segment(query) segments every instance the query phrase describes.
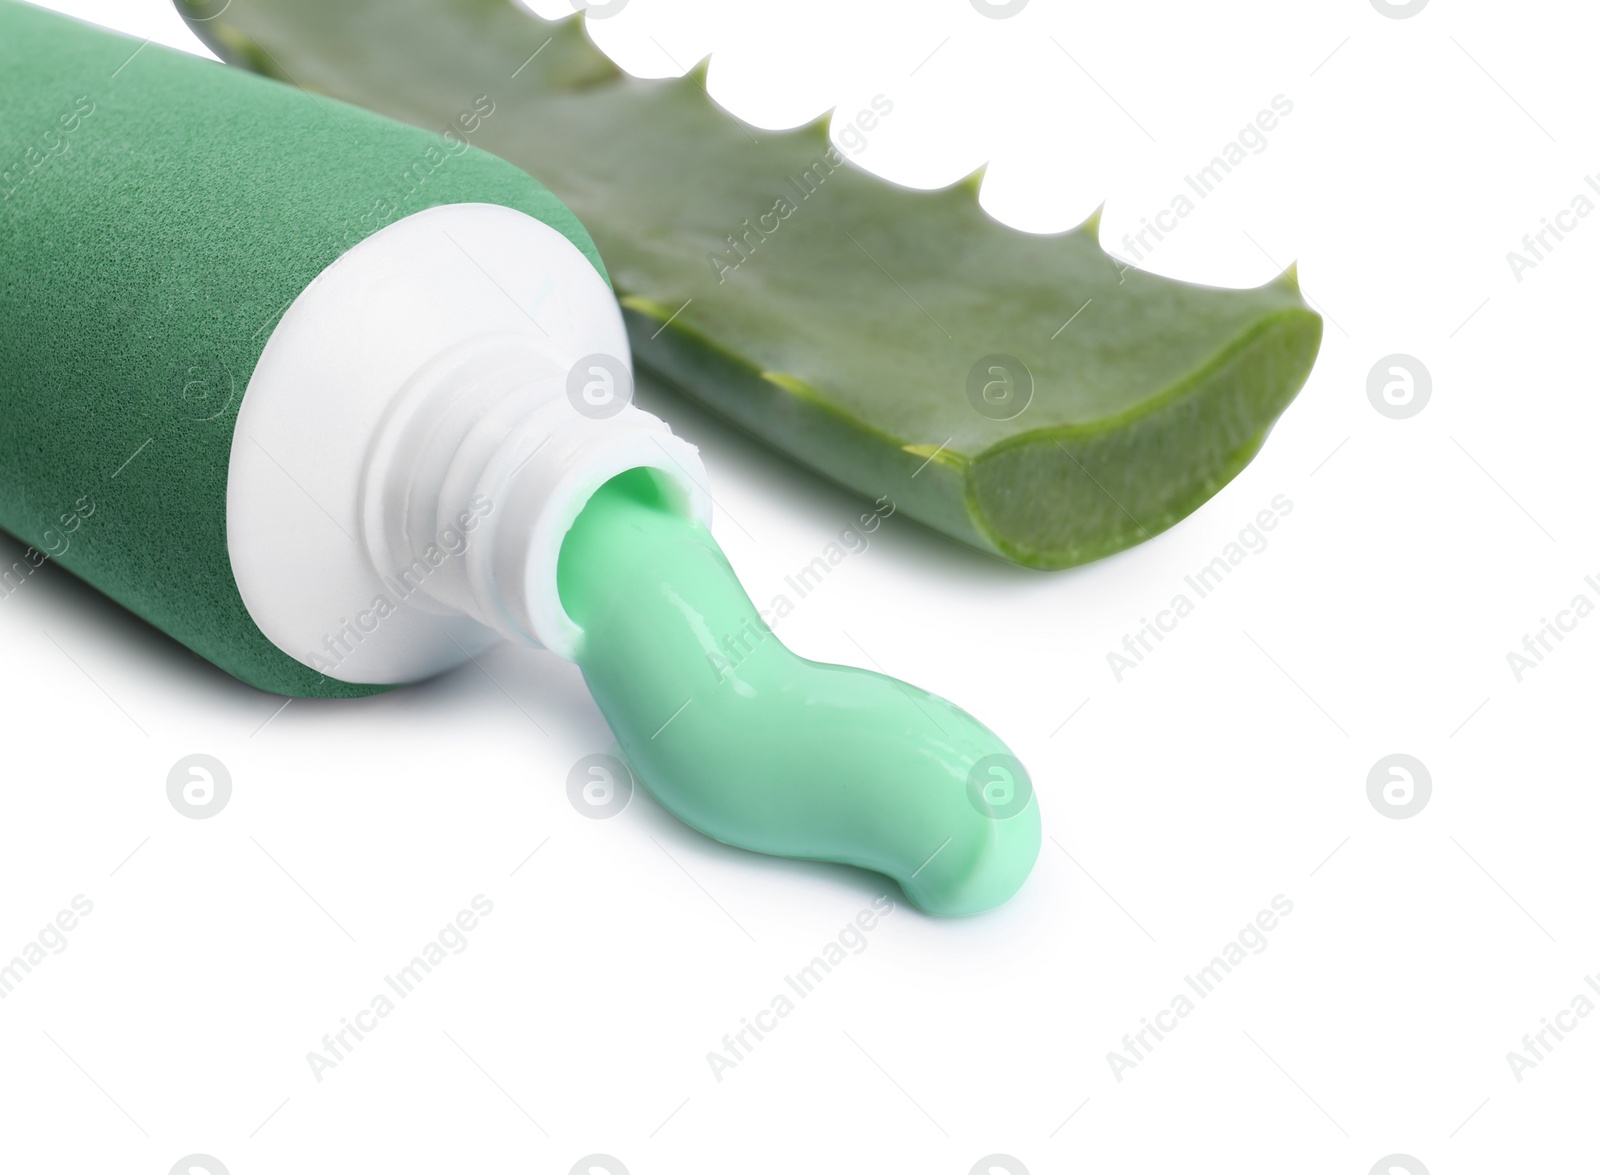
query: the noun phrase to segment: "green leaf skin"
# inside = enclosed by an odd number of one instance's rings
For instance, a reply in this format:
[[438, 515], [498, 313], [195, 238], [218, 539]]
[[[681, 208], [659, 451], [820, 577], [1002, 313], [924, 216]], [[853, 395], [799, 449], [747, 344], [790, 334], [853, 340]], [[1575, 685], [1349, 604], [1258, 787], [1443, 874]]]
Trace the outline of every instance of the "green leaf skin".
[[[1244, 467], [1309, 374], [1321, 340], [1321, 319], [1304, 304], [1291, 271], [1259, 289], [1222, 291], [1125, 268], [1098, 247], [1094, 222], [1060, 235], [1029, 235], [997, 223], [978, 207], [975, 178], [937, 192], [906, 190], [844, 162], [803, 198], [788, 178], [812, 173], [829, 148], [825, 120], [788, 132], [753, 130], [715, 106], [704, 91], [704, 66], [684, 78], [652, 82], [626, 77], [589, 43], [580, 17], [548, 23], [505, 0], [237, 0], [212, 19], [218, 0], [177, 0], [196, 32], [226, 60], [440, 131], [482, 94], [496, 104], [470, 141], [524, 167], [570, 206], [593, 234], [625, 308], [637, 361], [789, 456], [950, 536], [1033, 568], [1066, 568], [1150, 538], [1197, 508]], [[991, 420], [972, 408], [965, 385], [976, 360], [995, 352], [1017, 356], [1033, 374], [1033, 401], [1013, 420]], [[738, 259], [728, 244], [784, 195], [796, 206], [736, 269], [720, 274], [709, 258]]]

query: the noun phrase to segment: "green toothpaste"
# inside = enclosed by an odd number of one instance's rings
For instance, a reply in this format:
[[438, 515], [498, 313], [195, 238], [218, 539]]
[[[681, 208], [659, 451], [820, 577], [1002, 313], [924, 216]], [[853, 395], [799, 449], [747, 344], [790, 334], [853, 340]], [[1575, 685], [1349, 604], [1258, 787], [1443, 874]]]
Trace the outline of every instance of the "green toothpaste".
[[[1041, 837], [1038, 805], [1023, 767], [996, 736], [971, 716], [943, 699], [878, 673], [806, 660], [789, 651], [766, 626], [707, 529], [669, 510], [653, 476], [642, 470], [621, 475], [593, 494], [562, 546], [558, 575], [562, 602], [583, 631], [576, 654], [584, 677], [624, 752], [653, 795], [682, 820], [720, 841], [767, 853], [840, 862], [875, 870], [896, 880], [913, 903], [932, 914], [975, 913], [1003, 903], [1023, 883], [1037, 856]], [[727, 655], [725, 639], [739, 634], [737, 662]]]

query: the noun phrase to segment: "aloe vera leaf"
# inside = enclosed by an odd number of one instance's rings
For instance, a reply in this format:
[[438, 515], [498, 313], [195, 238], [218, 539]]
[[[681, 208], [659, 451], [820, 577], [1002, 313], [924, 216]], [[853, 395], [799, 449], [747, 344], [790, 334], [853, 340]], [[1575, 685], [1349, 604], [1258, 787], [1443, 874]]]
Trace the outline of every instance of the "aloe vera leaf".
[[[177, 0], [194, 29], [225, 59], [428, 128], [443, 128], [480, 93], [496, 106], [470, 140], [537, 175], [580, 216], [597, 242], [625, 308], [638, 361], [789, 456], [952, 537], [1034, 568], [1062, 568], [1095, 559], [1151, 537], [1196, 509], [1246, 465], [1308, 375], [1321, 339], [1321, 320], [1302, 300], [1292, 271], [1255, 290], [1221, 290], [1174, 281], [1120, 265], [1097, 245], [1094, 222], [1060, 235], [1028, 235], [995, 222], [978, 207], [975, 178], [939, 192], [910, 191], [829, 159], [825, 120], [788, 132], [755, 131], [714, 105], [704, 90], [705, 66], [668, 82], [628, 78], [590, 44], [579, 16], [549, 23], [503, 0]], [[1021, 360], [1034, 388], [1026, 408], [1008, 420], [978, 411], [968, 394], [969, 373], [994, 353]], [[741, 258], [728, 242], [772, 211], [781, 195], [793, 206], [733, 270], [718, 269]]]

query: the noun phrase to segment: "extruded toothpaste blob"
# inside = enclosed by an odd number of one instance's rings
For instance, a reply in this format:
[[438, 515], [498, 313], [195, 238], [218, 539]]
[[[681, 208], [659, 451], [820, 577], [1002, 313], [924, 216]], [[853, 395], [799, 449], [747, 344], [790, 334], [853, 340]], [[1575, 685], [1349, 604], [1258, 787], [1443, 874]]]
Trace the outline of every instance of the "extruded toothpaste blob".
[[[695, 449], [632, 403], [628, 340], [599, 255], [577, 218], [526, 173], [470, 146], [495, 103], [469, 94], [442, 136], [22, 5], [0, 0], [0, 525], [144, 618], [246, 683], [291, 696], [352, 697], [448, 671], [502, 638], [576, 660], [639, 778], [666, 807], [712, 837], [764, 852], [849, 863], [886, 873], [930, 913], [967, 914], [1003, 903], [1026, 879], [1040, 844], [1038, 803], [1023, 767], [991, 732], [953, 705], [878, 674], [796, 658], [766, 629], [710, 535], [705, 473]], [[734, 632], [755, 640], [736, 666], [709, 656]]]
[[[675, 513], [654, 472], [640, 469], [620, 475], [595, 492], [564, 541], [558, 571], [561, 599], [583, 630], [575, 658], [628, 758], [665, 805], [688, 823], [725, 842], [776, 854], [842, 861], [893, 876], [913, 903], [933, 913], [958, 914], [985, 910], [1007, 900], [1026, 878], [1041, 845], [1038, 806], [1024, 768], [997, 737], [966, 713], [942, 699], [878, 673], [800, 659], [772, 635], [703, 524]], [[725, 656], [729, 636], [738, 637], [738, 661]]]

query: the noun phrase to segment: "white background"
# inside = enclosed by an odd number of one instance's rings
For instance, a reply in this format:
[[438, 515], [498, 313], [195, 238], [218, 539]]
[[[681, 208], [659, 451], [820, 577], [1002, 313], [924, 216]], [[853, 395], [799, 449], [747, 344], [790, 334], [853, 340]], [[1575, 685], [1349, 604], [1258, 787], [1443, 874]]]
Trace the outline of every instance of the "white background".
[[[884, 92], [896, 105], [858, 161], [895, 181], [937, 187], [990, 162], [981, 202], [996, 217], [1031, 232], [1069, 229], [1104, 201], [1104, 239], [1113, 250], [1279, 93], [1295, 111], [1146, 262], [1158, 272], [1217, 284], [1258, 284], [1297, 258], [1306, 295], [1328, 316], [1318, 367], [1253, 464], [1197, 514], [1149, 543], [1090, 567], [1046, 576], [990, 560], [894, 519], [783, 624], [784, 641], [811, 657], [865, 664], [848, 630], [886, 671], [946, 695], [990, 724], [1032, 768], [1048, 834], [1035, 875], [1007, 908], [955, 923], [900, 908], [721, 1083], [705, 1060], [886, 885], [856, 871], [768, 859], [720, 846], [678, 824], [642, 793], [616, 819], [585, 819], [565, 794], [572, 763], [613, 745], [573, 666], [508, 648], [436, 682], [361, 701], [281, 701], [232, 681], [51, 566], [0, 605], [0, 709], [8, 732], [0, 836], [0, 958], [18, 951], [78, 893], [95, 908], [0, 1007], [0, 1167], [26, 1172], [166, 1172], [181, 1155], [211, 1154], [232, 1173], [466, 1170], [566, 1172], [581, 1155], [610, 1154], [631, 1172], [952, 1172], [999, 1152], [1025, 1170], [1365, 1173], [1396, 1152], [1436, 1175], [1592, 1165], [1600, 1016], [1589, 1017], [1517, 1081], [1506, 1058], [1599, 972], [1593, 711], [1600, 619], [1588, 618], [1518, 683], [1505, 656], [1600, 573], [1594, 526], [1594, 272], [1600, 217], [1589, 218], [1518, 282], [1505, 257], [1600, 172], [1590, 13], [1576, 2], [1531, 9], [1439, 0], [1408, 20], [1383, 16], [1369, 3], [1049, 4], [995, 21], [962, 0], [814, 0], [804, 7], [719, 0], [636, 0], [595, 36], [630, 71], [666, 76], [714, 51], [710, 93], [758, 126], [788, 126]], [[640, 396], [703, 450], [719, 503], [744, 526], [718, 532], [757, 601], [847, 525], [859, 504], [662, 390]], [[495, 909], [423, 986], [318, 1083], [305, 1059], [478, 893]], [[1269, 540], [1120, 683], [1106, 657], [1280, 493], [1294, 505]], [[1280, 893], [1294, 910], [1194, 1013], [1119, 1081], [1106, 1059]], [[194, 751], [226, 763], [234, 795], [215, 818], [187, 820], [167, 802], [168, 769]], [[1395, 751], [1427, 764], [1433, 797], [1416, 817], [1392, 820], [1368, 802], [1368, 769]], [[1373, 364], [1401, 351], [1432, 372], [1432, 400], [1410, 420], [1380, 415], [1365, 391]], [[193, 52], [200, 47], [161, 0], [56, 5]]]

